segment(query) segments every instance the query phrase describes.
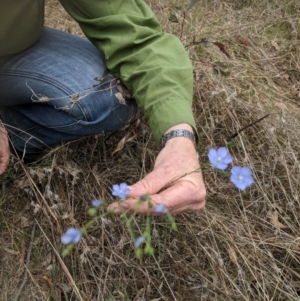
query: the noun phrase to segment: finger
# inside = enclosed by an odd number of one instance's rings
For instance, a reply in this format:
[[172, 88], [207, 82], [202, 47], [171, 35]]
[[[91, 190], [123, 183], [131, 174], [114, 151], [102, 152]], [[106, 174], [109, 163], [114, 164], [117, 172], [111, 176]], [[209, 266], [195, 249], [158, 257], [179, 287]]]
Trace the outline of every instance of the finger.
[[129, 187], [130, 191], [129, 196], [132, 197], [139, 197], [145, 194], [152, 194], [156, 193], [162, 189], [166, 183], [170, 182], [171, 180], [172, 179], [166, 181], [169, 177], [169, 176], [165, 170], [161, 169], [158, 169], [153, 171], [148, 174], [141, 180], [134, 184]]
[[0, 175], [3, 174], [7, 167], [9, 163], [10, 155], [10, 154], [11, 153], [7, 152], [1, 156], [0, 157]]
[[129, 199], [125, 201], [115, 202], [110, 205], [109, 206], [107, 210], [109, 211], [113, 211], [113, 213], [118, 214], [127, 213], [131, 213], [129, 214], [135, 213], [143, 215], [150, 213], [154, 214], [154, 211], [157, 204], [151, 201], [152, 205], [151, 207], [150, 207], [148, 202], [143, 202], [139, 199]]
[[125, 212], [131, 213], [146, 214], [159, 215], [155, 213], [155, 208], [157, 204], [163, 204], [168, 210], [172, 214], [194, 211], [195, 210], [199, 210], [203, 208], [205, 204], [205, 189], [204, 185], [201, 187], [195, 186], [192, 182], [188, 181], [181, 181], [165, 190], [159, 194], [154, 194], [149, 196], [152, 206], [149, 207], [149, 202], [142, 202], [138, 199], [129, 199], [125, 201], [121, 202], [115, 202], [108, 207], [113, 210], [117, 214]]
[[202, 209], [205, 204], [205, 197], [206, 193], [204, 185], [196, 185], [192, 182], [188, 180], [185, 180], [178, 182], [174, 185], [163, 191], [159, 194], [153, 195], [152, 198], [153, 202], [157, 203], [161, 203], [165, 205], [165, 206], [171, 214], [183, 213]]
[[[141, 180], [134, 184], [129, 187], [130, 191], [129, 196], [136, 198], [146, 194], [153, 194], [158, 193], [169, 185], [174, 181], [181, 178], [181, 177], [186, 176], [182, 172], [177, 170], [170, 166], [169, 167], [163, 166], [165, 167], [157, 168], [148, 174]], [[194, 171], [197, 172], [198, 165]]]

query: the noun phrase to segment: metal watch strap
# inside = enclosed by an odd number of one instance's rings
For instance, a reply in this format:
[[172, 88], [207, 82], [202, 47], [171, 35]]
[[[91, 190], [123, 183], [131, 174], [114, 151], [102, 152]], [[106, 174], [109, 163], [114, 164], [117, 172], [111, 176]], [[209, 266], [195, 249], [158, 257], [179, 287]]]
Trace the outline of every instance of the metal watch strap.
[[193, 142], [196, 148], [196, 140], [195, 136], [191, 131], [183, 129], [176, 129], [178, 130], [173, 130], [169, 132], [163, 136], [162, 137], [160, 143], [161, 148], [163, 148], [168, 140], [169, 140], [176, 137], [185, 137], [193, 141]]

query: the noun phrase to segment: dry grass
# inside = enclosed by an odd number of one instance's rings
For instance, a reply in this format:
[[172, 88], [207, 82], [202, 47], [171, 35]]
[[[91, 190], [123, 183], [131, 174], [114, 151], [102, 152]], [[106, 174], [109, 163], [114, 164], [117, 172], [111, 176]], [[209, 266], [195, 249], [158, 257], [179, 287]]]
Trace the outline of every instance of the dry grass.
[[[28, 261], [28, 279], [19, 300], [129, 300], [133, 301], [176, 300], [225, 300], [234, 301], [247, 300], [300, 301], [300, 238], [299, 233], [300, 211], [300, 38], [300, 1], [274, 0], [220, 1], [202, 0], [186, 14], [176, 8], [184, 1], [148, 0], [164, 29], [180, 37], [190, 55], [194, 65], [195, 83], [194, 110], [200, 134], [199, 148], [208, 195], [206, 208], [200, 212], [177, 216], [178, 232], [170, 232], [164, 227], [162, 218], [153, 221], [153, 234], [157, 257], [138, 260], [134, 257], [134, 250], [122, 221], [118, 218], [104, 219], [93, 227], [71, 255], [62, 262], [57, 253], [61, 253], [60, 236], [67, 227], [81, 225], [87, 220], [86, 211], [92, 198], [101, 197], [111, 202], [110, 189], [112, 183], [123, 181], [133, 183], [149, 171], [155, 159], [156, 149], [149, 133], [125, 145], [124, 149], [116, 155], [110, 156], [123, 133], [109, 139], [93, 137], [64, 145], [48, 155], [42, 162], [27, 168], [14, 158], [8, 171], [2, 178], [0, 230], [0, 300], [13, 300], [21, 286], [24, 276], [27, 250], [32, 247], [31, 257]], [[237, 191], [222, 173], [218, 173], [205, 163], [209, 147], [226, 145], [234, 155], [236, 164], [250, 165], [255, 174], [255, 184], [243, 194]], [[47, 13], [47, 24], [80, 35], [80, 30], [64, 14], [57, 2], [48, 0]], [[246, 129], [233, 139], [228, 139], [232, 134], [267, 114], [271, 114], [263, 120]], [[167, 20], [171, 14], [176, 14], [179, 23], [172, 23]], [[31, 236], [34, 223], [38, 223], [33, 240]], [[144, 223], [143, 217], [135, 219], [137, 223]]]

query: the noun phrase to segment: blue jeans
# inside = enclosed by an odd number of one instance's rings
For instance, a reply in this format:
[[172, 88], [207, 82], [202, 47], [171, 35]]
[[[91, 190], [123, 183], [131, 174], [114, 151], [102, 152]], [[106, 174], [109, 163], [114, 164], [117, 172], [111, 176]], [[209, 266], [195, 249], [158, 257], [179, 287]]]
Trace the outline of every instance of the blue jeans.
[[89, 135], [120, 130], [135, 114], [137, 109], [134, 99], [123, 99], [120, 91], [120, 81], [107, 71], [103, 56], [89, 41], [67, 33], [45, 27], [41, 38], [35, 45], [21, 53], [0, 58], [0, 112], [1, 118], [10, 134], [13, 145], [19, 151], [27, 154], [35, 153], [64, 141], [68, 141]]

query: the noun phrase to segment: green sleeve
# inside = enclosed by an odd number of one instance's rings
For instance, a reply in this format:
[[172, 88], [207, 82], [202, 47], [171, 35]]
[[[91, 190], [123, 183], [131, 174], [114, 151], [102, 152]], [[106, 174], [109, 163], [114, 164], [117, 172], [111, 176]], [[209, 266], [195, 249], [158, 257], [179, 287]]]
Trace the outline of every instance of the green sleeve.
[[108, 68], [115, 76], [119, 77], [131, 92], [144, 114], [156, 141], [158, 141], [166, 130], [172, 126], [182, 123], [190, 124], [195, 129], [195, 123], [192, 113], [193, 81], [191, 63], [183, 46], [177, 38], [162, 31], [158, 22], [150, 8], [141, 0], [60, 0], [65, 9], [79, 24], [87, 38], [104, 54]]

